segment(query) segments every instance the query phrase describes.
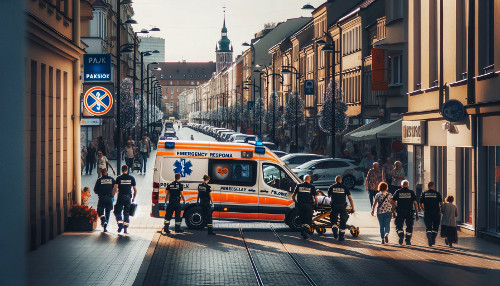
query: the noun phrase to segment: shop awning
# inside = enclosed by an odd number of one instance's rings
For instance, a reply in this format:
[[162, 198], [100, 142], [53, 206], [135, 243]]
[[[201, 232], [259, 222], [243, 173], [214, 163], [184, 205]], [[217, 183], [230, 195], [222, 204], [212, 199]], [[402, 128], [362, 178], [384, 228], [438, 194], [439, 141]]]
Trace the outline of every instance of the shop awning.
[[360, 131], [363, 131], [371, 129], [377, 127], [381, 125], [381, 121], [380, 119], [376, 119], [376, 120], [361, 126], [347, 133], [343, 136], [343, 138], [348, 139], [350, 139], [349, 136], [354, 133], [356, 133]]
[[363, 130], [349, 133], [345, 135], [346, 139], [356, 141], [373, 140], [379, 138], [400, 138], [402, 135], [402, 119], [399, 120], [368, 129]]

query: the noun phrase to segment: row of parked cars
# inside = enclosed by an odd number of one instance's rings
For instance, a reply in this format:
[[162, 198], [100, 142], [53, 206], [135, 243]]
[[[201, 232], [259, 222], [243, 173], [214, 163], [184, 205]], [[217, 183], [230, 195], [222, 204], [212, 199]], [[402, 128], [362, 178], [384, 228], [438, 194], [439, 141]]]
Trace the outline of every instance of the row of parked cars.
[[[326, 188], [334, 182], [335, 176], [340, 175], [343, 177], [343, 182], [348, 188], [353, 188], [357, 185], [362, 185], [364, 181], [363, 174], [360, 169], [352, 159], [330, 158], [319, 154], [299, 153], [288, 154], [278, 150], [275, 144], [271, 142], [263, 142], [263, 144], [276, 154], [291, 170], [301, 178], [308, 174], [312, 176], [313, 183], [320, 188]], [[189, 123], [188, 127], [199, 132], [206, 134], [213, 137], [220, 142], [229, 142], [254, 144], [257, 140], [257, 136], [239, 133], [233, 130], [204, 124], [199, 124]]]
[[[214, 138], [220, 142], [245, 143], [254, 145], [258, 140], [257, 135], [252, 135], [240, 133], [235, 131], [231, 129], [223, 128], [218, 127], [204, 124], [199, 124], [191, 123], [187, 126], [192, 129], [210, 136]], [[264, 146], [265, 146], [275, 153], [279, 157], [283, 156], [287, 154], [286, 152], [279, 151], [274, 143], [270, 142], [262, 142]]]

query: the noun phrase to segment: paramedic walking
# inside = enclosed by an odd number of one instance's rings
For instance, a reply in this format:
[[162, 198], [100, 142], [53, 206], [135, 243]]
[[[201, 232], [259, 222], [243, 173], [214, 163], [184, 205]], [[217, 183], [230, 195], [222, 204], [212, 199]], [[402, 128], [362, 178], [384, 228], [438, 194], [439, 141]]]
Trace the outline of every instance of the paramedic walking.
[[[346, 225], [348, 219], [348, 215], [346, 209], [347, 206], [346, 197], [348, 198], [354, 214], [354, 206], [350, 191], [346, 186], [342, 184], [342, 176], [336, 176], [335, 180], [335, 184], [331, 185], [328, 191], [328, 195], [331, 199], [331, 210], [330, 217], [332, 228], [334, 238], [343, 241], [345, 233]], [[337, 224], [338, 218], [340, 215], [340, 230]]]
[[101, 221], [101, 225], [103, 228], [103, 232], [107, 232], [107, 226], [109, 222], [110, 213], [113, 208], [113, 204], [114, 190], [115, 180], [109, 176], [106, 168], [104, 168], [100, 170], [101, 172], [101, 176], [96, 182], [94, 189], [94, 191], [98, 196], [97, 212], [99, 216]]
[[317, 197], [316, 189], [311, 183], [311, 175], [306, 175], [304, 179], [304, 183], [298, 184], [295, 189], [292, 198], [296, 204], [299, 211], [299, 215], [301, 223], [301, 234], [304, 239], [307, 239], [308, 237], [307, 233], [312, 223], [313, 208], [313, 204], [316, 205], [318, 204]]
[[212, 209], [213, 203], [210, 184], [208, 185], [210, 178], [208, 175], [204, 175], [203, 178], [204, 182], [198, 185], [198, 191], [197, 204], [200, 204], [201, 209], [203, 218], [206, 222], [208, 230], [208, 235], [216, 235], [213, 231]]
[[[114, 212], [118, 225], [118, 233], [120, 233], [123, 229], [126, 234], [129, 226], [130, 221], [129, 214], [131, 203], [131, 201], [135, 200], [137, 194], [137, 190], [135, 178], [128, 174], [128, 166], [124, 164], [121, 168], [122, 174], [116, 178], [116, 182], [114, 187], [114, 191], [118, 190], [118, 196], [117, 201], [114, 208]], [[132, 189], [134, 190], [132, 195]]]
[[435, 244], [435, 242], [439, 228], [440, 221], [441, 217], [441, 213], [443, 209], [443, 205], [442, 198], [441, 194], [434, 190], [436, 184], [432, 181], [428, 183], [428, 190], [421, 194], [420, 203], [421, 208], [424, 212], [424, 221], [426, 228], [426, 233], [428, 241], [428, 245], [431, 246]]
[[181, 197], [185, 204], [185, 199], [182, 193], [183, 189], [183, 185], [179, 182], [181, 177], [180, 173], [175, 173], [175, 180], [169, 184], [166, 189], [167, 191], [165, 200], [166, 204], [166, 211], [163, 232], [164, 235], [170, 233], [169, 229], [170, 221], [174, 212], [175, 212], [175, 233], [182, 233], [181, 224], [182, 220], [181, 215], [181, 206], [180, 201]]
[[[409, 190], [409, 183], [407, 180], [403, 180], [401, 184], [402, 184], [402, 188], [396, 191], [392, 199], [396, 204], [396, 217], [395, 219], [396, 231], [399, 237], [399, 244], [402, 245], [404, 239], [407, 245], [411, 245], [411, 240], [413, 229], [414, 220], [414, 216], [417, 221], [419, 220], [418, 213], [418, 207], [415, 193], [411, 190]], [[406, 223], [406, 236], [403, 229], [404, 223]]]

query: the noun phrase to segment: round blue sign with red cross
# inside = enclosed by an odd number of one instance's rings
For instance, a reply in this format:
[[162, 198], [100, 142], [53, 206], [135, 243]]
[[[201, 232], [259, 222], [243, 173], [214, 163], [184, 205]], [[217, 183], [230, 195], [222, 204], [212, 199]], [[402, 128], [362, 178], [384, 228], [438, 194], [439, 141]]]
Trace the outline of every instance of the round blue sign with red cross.
[[112, 107], [113, 103], [113, 98], [111, 93], [106, 88], [99, 86], [91, 88], [85, 93], [84, 98], [84, 104], [87, 111], [93, 115], [98, 116], [106, 114]]

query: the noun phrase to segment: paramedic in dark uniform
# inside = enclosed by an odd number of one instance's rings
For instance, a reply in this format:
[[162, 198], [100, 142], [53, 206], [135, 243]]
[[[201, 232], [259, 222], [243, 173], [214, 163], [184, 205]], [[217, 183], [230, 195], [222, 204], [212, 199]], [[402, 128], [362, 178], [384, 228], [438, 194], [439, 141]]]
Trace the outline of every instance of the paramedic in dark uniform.
[[202, 215], [204, 220], [206, 220], [208, 231], [208, 235], [216, 235], [213, 231], [212, 209], [213, 201], [211, 191], [211, 187], [212, 186], [208, 185], [210, 178], [208, 175], [204, 175], [203, 178], [204, 182], [198, 185], [198, 191], [197, 204], [199, 203], [202, 211]]
[[[396, 191], [392, 199], [396, 205], [395, 211], [396, 211], [395, 223], [396, 227], [396, 231], [399, 237], [399, 244], [402, 245], [404, 239], [407, 245], [411, 245], [411, 240], [413, 228], [414, 220], [414, 216], [417, 221], [419, 220], [418, 213], [418, 207], [415, 193], [411, 190], [409, 190], [409, 183], [407, 180], [403, 180], [401, 184], [402, 188]], [[406, 223], [406, 236], [403, 229], [404, 223]]]
[[[348, 215], [346, 209], [347, 206], [346, 197], [348, 198], [354, 214], [354, 207], [353, 202], [349, 188], [342, 184], [342, 176], [336, 176], [335, 180], [335, 184], [331, 185], [328, 191], [328, 195], [331, 199], [331, 210], [330, 217], [332, 228], [334, 238], [343, 241], [345, 233], [346, 225], [348, 219]], [[337, 222], [340, 215], [340, 231], [337, 225]]]
[[[114, 208], [114, 212], [118, 225], [118, 233], [120, 233], [123, 228], [125, 235], [129, 226], [130, 221], [129, 214], [131, 203], [131, 201], [135, 200], [137, 192], [136, 182], [134, 178], [128, 174], [128, 166], [126, 165], [121, 166], [122, 174], [116, 178], [116, 182], [115, 184], [114, 191], [118, 190], [118, 194], [117, 201]], [[122, 217], [122, 211], [123, 213], [123, 220]], [[132, 189], [134, 190], [132, 195]]]
[[107, 227], [111, 211], [113, 208], [113, 204], [114, 190], [115, 180], [109, 176], [106, 168], [97, 171], [101, 172], [101, 176], [96, 182], [94, 189], [94, 191], [98, 196], [97, 212], [100, 217], [101, 223], [102, 228], [103, 226], [103, 232], [107, 232]]
[[166, 211], [163, 232], [164, 235], [170, 233], [169, 229], [170, 221], [174, 212], [175, 212], [175, 233], [182, 233], [181, 224], [182, 220], [181, 215], [181, 206], [180, 201], [181, 197], [185, 204], [185, 199], [182, 193], [183, 189], [183, 185], [179, 182], [181, 177], [180, 173], [175, 173], [175, 180], [167, 186], [166, 190], [167, 190], [165, 202], [166, 202]]
[[304, 239], [308, 239], [307, 233], [312, 223], [313, 208], [313, 204], [317, 205], [316, 188], [311, 184], [311, 175], [306, 175], [303, 183], [297, 185], [294, 191], [292, 198], [298, 207], [301, 224], [301, 234]]
[[428, 245], [431, 246], [435, 244], [435, 239], [436, 239], [439, 228], [441, 213], [443, 209], [443, 205], [442, 198], [441, 194], [434, 190], [436, 184], [432, 181], [428, 183], [428, 190], [421, 194], [420, 203], [421, 208], [424, 212], [424, 221], [426, 228], [426, 233], [428, 241]]

